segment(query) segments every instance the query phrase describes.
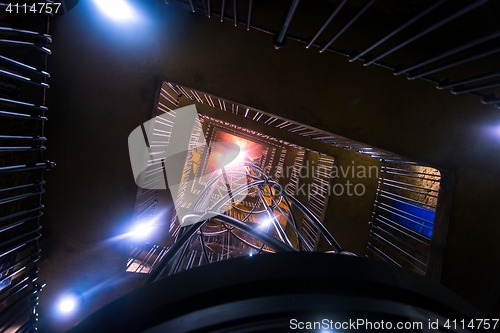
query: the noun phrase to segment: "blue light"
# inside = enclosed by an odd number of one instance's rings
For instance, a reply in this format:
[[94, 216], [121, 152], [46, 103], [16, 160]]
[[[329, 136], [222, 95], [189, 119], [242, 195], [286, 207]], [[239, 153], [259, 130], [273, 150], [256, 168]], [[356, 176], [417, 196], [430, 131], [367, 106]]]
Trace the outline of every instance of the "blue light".
[[114, 20], [121, 21], [128, 21], [134, 19], [134, 11], [128, 3], [123, 0], [94, 0], [94, 1], [101, 11], [109, 17]]
[[494, 132], [496, 136], [500, 138], [500, 124], [496, 126], [493, 131]]
[[137, 223], [133, 228], [131, 232], [131, 236], [135, 239], [142, 240], [147, 238], [152, 232], [154, 228], [151, 223]]
[[68, 315], [76, 311], [80, 302], [80, 298], [77, 295], [73, 294], [68, 294], [64, 296], [60, 299], [60, 300], [57, 307], [60, 314], [64, 315]]
[[491, 122], [491, 124], [483, 127], [482, 131], [489, 141], [490, 140], [495, 140], [491, 142], [498, 142], [498, 139], [500, 139], [500, 119], [496, 119], [495, 121]]

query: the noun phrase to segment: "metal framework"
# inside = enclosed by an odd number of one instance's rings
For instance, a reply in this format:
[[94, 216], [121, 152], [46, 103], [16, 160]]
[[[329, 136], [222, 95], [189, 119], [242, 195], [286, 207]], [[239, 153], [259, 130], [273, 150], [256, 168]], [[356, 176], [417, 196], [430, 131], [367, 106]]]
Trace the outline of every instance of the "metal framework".
[[[267, 229], [275, 239], [294, 250], [314, 251], [318, 249], [318, 240], [329, 233], [320, 226], [328, 199], [326, 191], [331, 185], [330, 174], [335, 162], [331, 156], [320, 154], [274, 137], [253, 131], [200, 113], [200, 120], [205, 130], [205, 140], [212, 143], [216, 127], [237, 135], [249, 136], [269, 147], [266, 157], [238, 174], [225, 173], [232, 184], [247, 179], [240, 185], [247, 190], [251, 189], [254, 196], [242, 201], [241, 206], [230, 206], [231, 197], [213, 207], [223, 196], [214, 194], [214, 200], [210, 199], [208, 189], [227, 189], [223, 175], [219, 175], [219, 182], [201, 183], [188, 189], [193, 194], [207, 198], [203, 205], [197, 208], [188, 203], [183, 203], [183, 190], [177, 198], [176, 207], [181, 206], [194, 212], [193, 218], [199, 218], [200, 212], [222, 210], [217, 217], [208, 219], [195, 227], [181, 227], [176, 214], [172, 218], [169, 231], [171, 238], [177, 240], [173, 246], [162, 246], [146, 244], [133, 249], [129, 259], [129, 271], [151, 273], [149, 281], [207, 263], [234, 257], [285, 249], [277, 248], [252, 234], [253, 230], [240, 229], [242, 222], [256, 228], [257, 232], [262, 231], [259, 226], [266, 216], [279, 216], [283, 223], [275, 223]], [[250, 122], [260, 122], [272, 128], [287, 131], [379, 160], [383, 162], [370, 225], [367, 256], [438, 279], [440, 274], [442, 256], [439, 252], [438, 240], [447, 233], [447, 220], [442, 206], [438, 210], [437, 199], [441, 192], [441, 172], [404, 157], [358, 142], [329, 133], [224, 99], [170, 82], [163, 82], [156, 112], [169, 115], [174, 120], [181, 97], [243, 118]], [[156, 200], [152, 190], [145, 199], [139, 198], [137, 207], [149, 207], [149, 213], [138, 217], [152, 218]], [[305, 165], [305, 161], [317, 163], [312, 177], [300, 177], [299, 172]], [[296, 190], [298, 185], [308, 185], [311, 192], [307, 198], [300, 197]], [[202, 155], [198, 162], [197, 168], [205, 168], [208, 161], [208, 155]], [[193, 168], [188, 154], [186, 173]], [[435, 222], [440, 225], [438, 235], [433, 235]], [[333, 250], [338, 252], [334, 240], [330, 239]], [[262, 172], [265, 166], [267, 174]]]
[[[188, 226], [182, 227], [176, 242], [171, 246], [151, 272], [147, 281], [151, 282], [174, 273], [205, 264], [241, 256], [252, 256], [267, 252], [314, 251], [314, 244], [303, 232], [302, 223], [295, 218], [297, 211], [306, 216], [308, 220], [325, 238], [332, 248], [332, 252], [352, 254], [345, 252], [328, 230], [323, 225], [316, 215], [255, 164], [248, 163], [229, 170], [223, 169], [214, 174], [189, 211], [182, 219], [182, 224]], [[227, 192], [228, 184], [239, 184], [235, 190]]]
[[[214, 108], [218, 108], [222, 111], [229, 112], [250, 121], [260, 122], [289, 132], [337, 147], [352, 151], [375, 158], [391, 162], [395, 162], [407, 164], [417, 164], [417, 162], [403, 156], [377, 148], [367, 144], [337, 135], [303, 124], [287, 119], [282, 118], [264, 111], [260, 110], [200, 91], [177, 84], [173, 82], [166, 81], [162, 86], [158, 106], [158, 110], [161, 114], [175, 112], [179, 104], [178, 99], [182, 96], [199, 103], [207, 105]], [[298, 146], [262, 133], [253, 133], [262, 138], [280, 145], [284, 145], [299, 148]], [[229, 126], [233, 124], [226, 123]]]
[[[175, 0], [174, 2], [190, 8], [192, 12], [205, 15], [209, 18], [214, 16], [219, 17], [221, 21], [231, 21], [235, 27], [241, 25], [247, 30], [254, 29], [273, 36], [276, 50], [283, 47], [287, 39], [304, 43], [306, 48], [317, 48], [320, 53], [330, 52], [347, 57], [350, 62], [361, 61], [364, 66], [375, 65], [392, 71], [394, 75], [406, 75], [409, 80], [420, 79], [435, 84], [437, 89], [449, 89], [454, 94], [468, 93], [479, 98], [482, 103], [493, 105], [500, 109], [500, 81], [494, 79], [499, 77], [498, 60], [500, 33], [495, 22], [489, 19], [498, 16], [500, 9], [496, 0], [473, 0], [461, 1], [441, 0], [416, 3], [406, 18], [398, 21], [380, 35], [373, 36], [370, 30], [372, 14], [385, 5], [381, 1], [367, 0], [354, 3], [346, 0], [332, 1], [311, 1], [289, 0], [287, 9], [286, 2], [279, 2], [280, 11], [274, 10], [275, 3], [269, 9], [267, 2], [257, 3], [251, 0], [232, 1], [233, 12], [229, 14], [225, 1], [197, 0]], [[480, 26], [477, 34], [465, 42], [454, 37], [470, 35], [471, 28]], [[324, 21], [311, 20], [311, 13], [321, 18], [323, 10], [331, 10], [330, 16]], [[336, 46], [340, 39], [355, 41], [355, 46]], [[270, 29], [280, 17], [279, 13], [285, 17], [279, 29]], [[305, 33], [301, 26], [318, 27], [314, 34]], [[406, 5], [403, 1], [384, 2], [395, 7]], [[449, 47], [442, 48], [434, 42], [444, 40]], [[384, 16], [378, 17], [379, 25], [386, 24]], [[294, 35], [288, 31], [293, 27], [300, 35]], [[413, 60], [415, 54], [419, 55], [420, 60]], [[446, 29], [453, 29], [453, 33], [447, 33]], [[265, 22], [264, 26], [254, 22]], [[373, 40], [371, 44], [361, 42]], [[359, 38], [361, 32], [366, 38]], [[462, 73], [470, 73], [465, 78]], [[378, 25], [374, 31], [380, 30]]]
[[[177, 251], [174, 246], [163, 246], [141, 243], [133, 247], [128, 260], [127, 271], [138, 273], [150, 273], [154, 275], [156, 270], [169, 271], [169, 274], [207, 263], [242, 255], [250, 255], [266, 252], [274, 252], [273, 248], [248, 233], [226, 228], [229, 222], [219, 220], [229, 218], [256, 227], [266, 219], [270, 221], [269, 213], [277, 216], [282, 225], [279, 233], [269, 224], [266, 229], [286, 245], [295, 244], [295, 249], [311, 251], [315, 250], [322, 230], [326, 231], [323, 226], [318, 227], [326, 201], [327, 185], [324, 174], [319, 175], [318, 170], [323, 171], [328, 175], [333, 164], [333, 157], [315, 153], [318, 157], [315, 180], [311, 182], [311, 202], [280, 198], [276, 194], [270, 195], [271, 191], [287, 191], [286, 196], [293, 197], [298, 181], [298, 171], [304, 164], [304, 149], [291, 144], [278, 143], [268, 137], [204, 115], [200, 115], [200, 123], [193, 128], [190, 141], [195, 145], [202, 133], [201, 128], [205, 127], [205, 140], [213, 143], [216, 132], [221, 131], [248, 138], [265, 146], [267, 151], [260, 160], [236, 173], [232, 169], [218, 175], [217, 180], [208, 182], [201, 178], [189, 186], [180, 186], [178, 195], [174, 199], [177, 207], [193, 210], [197, 205], [183, 199], [188, 191], [190, 196], [195, 195], [207, 206], [207, 195], [221, 201], [221, 191], [227, 190], [227, 183], [240, 184], [246, 195], [236, 207], [228, 208], [227, 203], [221, 203], [219, 207], [224, 216], [213, 219], [197, 232], [207, 236], [203, 241], [198, 237], [185, 241], [196, 248], [190, 250], [182, 249], [173, 266], [165, 267], [167, 258]], [[158, 199], [158, 192], [154, 187], [150, 190], [139, 189], [136, 207], [136, 223], [146, 223], [153, 218]], [[196, 169], [200, 174], [207, 167], [209, 154], [199, 152], [200, 157], [194, 162], [191, 155], [187, 155], [183, 174], [188, 179], [196, 162]], [[168, 231], [169, 237], [176, 240], [176, 244], [181, 241], [186, 228], [181, 228], [177, 214], [174, 214]], [[288, 177], [282, 178], [285, 157], [290, 149], [295, 150], [293, 169]], [[146, 173], [144, 175], [151, 184], [159, 183], [163, 172]], [[164, 119], [160, 119], [163, 124], [157, 124], [158, 133], [172, 133], [163, 125]], [[170, 128], [175, 121], [176, 111], [169, 111]], [[256, 182], [259, 176], [267, 185], [260, 184], [248, 185], [245, 180]], [[168, 146], [169, 139], [167, 135], [161, 138], [163, 146]], [[160, 99], [158, 106], [160, 113], [166, 107]], [[280, 157], [275, 159], [276, 149], [280, 149]], [[204, 211], [212, 211], [216, 208], [206, 206]], [[163, 88], [160, 93], [163, 98], [167, 93]], [[232, 193], [231, 200], [234, 204], [236, 194]], [[225, 249], [220, 248], [218, 244], [225, 244]], [[274, 177], [265, 174], [263, 168]], [[200, 246], [204, 249], [206, 244], [209, 248], [203, 251]], [[258, 233], [263, 228], [256, 228]], [[276, 190], [270, 189], [271, 184]]]
[[41, 227], [39, 222], [42, 212], [41, 196], [44, 192], [43, 172], [53, 167], [54, 163], [43, 159], [44, 143], [44, 122], [46, 118], [45, 94], [48, 87], [46, 81], [49, 75], [46, 71], [51, 37], [48, 33], [49, 12], [32, 16], [5, 12], [6, 4], [0, 4], [0, 207], [0, 332], [36, 332], [38, 295], [44, 285], [38, 281], [39, 240]]
[[441, 175], [439, 171], [433, 168], [420, 166], [411, 166], [392, 163], [384, 163], [381, 170], [372, 219], [370, 223], [370, 238], [368, 244], [368, 256], [411, 270], [422, 275], [428, 275], [428, 265], [431, 253], [431, 240], [433, 235], [435, 218], [441, 181]]

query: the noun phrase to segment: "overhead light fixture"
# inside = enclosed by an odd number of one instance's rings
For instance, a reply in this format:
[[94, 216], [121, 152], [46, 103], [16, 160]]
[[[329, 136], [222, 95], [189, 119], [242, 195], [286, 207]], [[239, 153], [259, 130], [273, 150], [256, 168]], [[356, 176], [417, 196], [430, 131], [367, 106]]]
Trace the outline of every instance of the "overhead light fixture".
[[70, 314], [76, 311], [80, 302], [80, 297], [74, 294], [67, 294], [61, 298], [57, 306], [59, 313], [66, 315]]
[[104, 14], [113, 19], [121, 21], [125, 20], [129, 20], [134, 17], [134, 13], [131, 7], [126, 1], [122, 0], [93, 0], [96, 4]]

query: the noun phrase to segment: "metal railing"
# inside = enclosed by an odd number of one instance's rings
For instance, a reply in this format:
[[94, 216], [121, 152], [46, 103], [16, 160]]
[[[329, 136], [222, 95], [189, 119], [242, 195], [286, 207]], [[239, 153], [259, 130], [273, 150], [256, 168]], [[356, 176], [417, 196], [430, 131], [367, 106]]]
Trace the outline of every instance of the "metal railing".
[[[304, 205], [261, 169], [253, 164], [245, 164], [229, 170], [216, 172], [191, 208], [189, 213], [183, 216], [182, 224], [189, 226], [182, 227], [176, 242], [172, 245], [150, 273], [146, 282], [151, 282], [166, 276], [198, 266], [218, 261], [241, 256], [252, 256], [267, 252], [300, 251], [314, 251], [314, 244], [303, 235], [291, 207], [298, 209], [325, 238], [335, 253], [344, 253], [343, 249], [315, 215]], [[248, 206], [235, 203], [234, 199], [243, 191], [254, 200], [252, 205]], [[242, 185], [224, 196], [228, 182]]]
[[406, 268], [426, 276], [431, 249], [431, 241], [433, 233], [441, 176], [440, 171], [429, 167], [388, 163], [384, 163], [381, 170], [370, 230], [370, 239], [368, 245], [368, 256]]
[[[172, 97], [168, 99], [160, 98], [159, 110], [175, 110], [178, 106], [178, 98], [185, 97], [196, 102], [207, 105], [225, 112], [230, 112], [246, 120], [263, 123], [270, 126], [270, 132], [274, 128], [281, 129], [305, 137], [351, 151], [354, 151], [378, 159], [384, 159], [388, 161], [396, 161], [399, 163], [416, 164], [418, 163], [406, 157], [390, 152], [356, 141], [287, 119], [282, 118], [260, 110], [219, 97], [171, 82], [165, 81], [162, 86], [162, 91], [168, 92], [169, 96], [175, 96], [175, 102]], [[258, 132], [253, 132], [245, 128], [215, 119], [219, 123], [245, 132], [279, 146], [286, 146], [300, 149], [301, 147], [292, 143]]]
[[[204, 127], [206, 142], [212, 142], [217, 132], [221, 130], [264, 144], [268, 149], [255, 167], [265, 170], [277, 182], [282, 175], [285, 164], [285, 157], [290, 149], [296, 151], [295, 166], [292, 172], [288, 172], [283, 181], [289, 183], [285, 191], [292, 191], [288, 195], [294, 196], [297, 184], [291, 184], [290, 177], [298, 182], [298, 171], [303, 167], [305, 150], [297, 145], [220, 120], [200, 113], [200, 123], [197, 129]], [[179, 98], [185, 97], [195, 102], [205, 104], [250, 120], [270, 123], [279, 128], [287, 128], [298, 135], [312, 135], [322, 133], [305, 126], [297, 125], [296, 123], [270, 116], [265, 113], [220, 98], [169, 82], [164, 82], [161, 87], [157, 110], [158, 115], [168, 112], [171, 117], [175, 118], [175, 111], [179, 106]], [[166, 253], [172, 251], [170, 246], [160, 246], [147, 243], [132, 247], [126, 269], [131, 272], [148, 273], [155, 269]], [[316, 225], [320, 219], [322, 214], [317, 212], [317, 205], [325, 205], [325, 197], [322, 203], [309, 203], [305, 200], [298, 201], [301, 208], [309, 212], [299, 214], [297, 222], [297, 230], [300, 234], [302, 246], [309, 250], [315, 249], [316, 240], [322, 232]], [[188, 188], [180, 188], [178, 195], [174, 197], [176, 207], [194, 208], [183, 203], [183, 194], [186, 190], [197, 195], [202, 195], [207, 183], [201, 183], [201, 177]], [[201, 252], [183, 254], [174, 271], [185, 269], [206, 262], [200, 259]], [[151, 207], [151, 212], [157, 203], [156, 198], [157, 190], [149, 190], [150, 196], [139, 195], [137, 199], [136, 212], [140, 212], [139, 207]], [[249, 234], [225, 235], [225, 239], [216, 241], [233, 246], [242, 241], [247, 247], [252, 238]], [[168, 232], [170, 238], [179, 240], [183, 233], [178, 216], [174, 213], [171, 220]], [[248, 217], [241, 211], [236, 209], [230, 211], [228, 216], [236, 220], [242, 221], [257, 222], [255, 213]], [[197, 167], [200, 172], [207, 167], [208, 155], [201, 152]], [[249, 210], [256, 205], [256, 198], [251, 196], [240, 203]], [[325, 178], [315, 173], [317, 179], [313, 180], [317, 194], [321, 194], [319, 182]], [[193, 168], [189, 159], [193, 157], [189, 154], [185, 167], [184, 174], [189, 174]], [[223, 255], [211, 253], [210, 261], [215, 261], [227, 257], [227, 253]], [[327, 165], [331, 168], [333, 159], [330, 157], [321, 159], [320, 163]], [[273, 250], [261, 244], [263, 252], [268, 252]], [[284, 211], [288, 211], [293, 205], [289, 202], [290, 207], [279, 207]], [[196, 136], [193, 140], [197, 142], [201, 133], [198, 129]], [[210, 237], [206, 239], [206, 243], [210, 245], [214, 241]], [[146, 218], [153, 218], [152, 212]], [[275, 155], [279, 148], [279, 157]], [[146, 191], [139, 188], [139, 193]]]
[[[306, 206], [314, 215], [318, 219], [322, 220], [326, 209], [330, 185], [330, 177], [334, 163], [334, 158], [327, 155], [319, 155], [319, 156], [315, 165], [308, 169], [312, 170], [312, 181], [308, 187], [308, 192]], [[319, 242], [319, 234], [318, 230], [308, 217], [304, 217], [302, 224], [302, 232], [304, 233], [305, 237], [309, 239], [311, 243], [315, 245]]]
[[[136, 198], [136, 204], [134, 212], [134, 224], [148, 224], [154, 216], [156, 207], [158, 202], [158, 190], [161, 184], [164, 180], [164, 175], [165, 167], [161, 160], [152, 159], [148, 161], [148, 168], [149, 172], [145, 172], [142, 177], [145, 177], [144, 183], [148, 185], [148, 189], [138, 187]], [[126, 271], [137, 273], [147, 273], [153, 268], [159, 258], [163, 255], [167, 248], [160, 246], [148, 244], [136, 244], [130, 248], [129, 258], [126, 265]], [[153, 152], [161, 150], [168, 146], [171, 137], [176, 115], [175, 111], [170, 109], [160, 100], [157, 105], [155, 115], [166, 114], [170, 117], [154, 117], [155, 124], [152, 135], [151, 142], [151, 148]], [[167, 91], [161, 88], [160, 95], [163, 99], [167, 99], [174, 104], [178, 104], [177, 99], [169, 95]], [[175, 225], [171, 225], [169, 232], [175, 237], [179, 228], [173, 229]]]
[[[436, 213], [437, 197], [440, 192], [440, 173], [435, 169], [424, 166], [416, 161], [358, 142], [323, 131], [224, 99], [170, 82], [164, 82], [158, 109], [160, 114], [178, 108], [180, 97], [218, 109], [222, 112], [229, 112], [250, 122], [259, 122], [267, 126], [299, 135], [359, 154], [365, 155], [384, 162], [374, 205], [373, 219], [370, 226], [370, 234], [368, 248], [368, 256], [410, 269], [424, 275], [435, 274], [427, 269], [431, 264], [439, 272], [441, 259], [432, 257], [433, 229], [434, 216], [441, 215]], [[208, 142], [212, 141], [216, 128], [238, 135], [247, 136], [270, 147], [277, 147], [282, 150], [275, 164], [262, 158], [259, 167], [269, 166], [267, 171], [289, 196], [297, 196], [297, 187], [305, 181], [311, 190], [308, 199], [296, 198], [308, 213], [296, 212], [301, 241], [308, 250], [316, 249], [321, 232], [314, 221], [322, 220], [328, 199], [321, 189], [330, 186], [330, 172], [334, 164], [333, 158], [319, 153], [312, 179], [300, 179], [298, 172], [304, 167], [305, 154], [317, 153], [281, 139], [260, 133], [201, 113], [200, 118], [206, 129], [205, 138]], [[178, 264], [168, 268], [168, 274], [199, 265], [208, 262], [200, 247], [204, 246], [199, 239], [191, 242], [189, 246], [199, 247], [193, 252], [178, 251], [177, 257], [168, 259], [173, 260]], [[149, 244], [138, 258], [150, 258], [143, 266], [148, 268], [154, 263], [155, 267], [170, 250], [170, 246], [156, 249], [158, 254], [148, 255], [151, 249]], [[247, 246], [252, 235], [232, 236], [225, 235], [223, 240], [205, 239], [209, 245], [214, 242], [225, 244], [227, 249], [243, 242]], [[178, 240], [184, 235], [178, 219], [175, 215], [170, 224], [170, 235]], [[242, 212], [232, 213], [228, 216], [240, 221], [251, 221], [253, 217], [246, 217]], [[208, 156], [201, 156], [198, 168], [204, 168], [208, 160]], [[215, 254], [209, 255], [210, 262], [223, 258]], [[190, 188], [197, 195], [201, 195], [204, 184], [198, 189]], [[252, 208], [255, 202], [246, 200], [242, 204]], [[446, 234], [447, 227], [439, 232]], [[272, 248], [262, 247], [268, 252]], [[148, 272], [155, 269], [147, 268]]]
[[7, 4], [1, 3], [0, 8], [0, 207], [0, 332], [36, 332], [38, 295], [45, 283], [38, 282], [38, 270], [37, 263], [40, 257], [38, 242], [41, 236], [40, 218], [42, 214], [41, 196], [44, 192], [43, 173], [55, 165], [51, 162], [43, 159], [45, 137], [44, 132], [46, 90], [49, 86], [46, 81], [49, 75], [46, 71], [47, 65], [47, 55], [51, 53], [48, 45], [51, 41], [51, 37], [48, 33], [48, 13], [32, 16], [6, 12]]
[[[394, 75], [406, 75], [408, 80], [421, 79], [435, 84], [437, 89], [448, 89], [455, 94], [467, 93], [478, 97], [482, 103], [494, 105], [500, 109], [500, 81], [494, 79], [499, 77], [498, 60], [500, 33], [494, 18], [500, 16], [500, 9], [496, 0], [473, 0], [461, 1], [441, 0], [409, 4], [403, 1], [390, 3], [375, 0], [355, 1], [308, 1], [290, 0], [287, 7], [286, 2], [277, 3], [232, 0], [233, 11], [229, 11], [225, 0], [216, 1], [206, 0], [176, 0], [171, 2], [179, 4], [195, 13], [203, 14], [209, 18], [218, 17], [222, 21], [229, 21], [248, 30], [254, 29], [273, 36], [276, 49], [283, 47], [287, 39], [304, 43], [306, 48], [317, 48], [320, 53], [330, 52], [347, 57], [350, 62], [362, 61], [364, 66], [375, 65], [392, 71]], [[284, 17], [279, 29], [271, 29]], [[465, 42], [460, 38], [453, 37], [471, 35]], [[325, 10], [332, 13], [323, 21]], [[305, 32], [315, 28], [316, 33]], [[379, 23], [371, 30], [374, 21]], [[297, 35], [291, 34], [291, 30], [297, 31]], [[470, 73], [465, 78], [461, 73]], [[265, 22], [261, 26], [255, 22]], [[386, 14], [392, 10], [394, 15]], [[447, 29], [454, 29], [450, 34]]]

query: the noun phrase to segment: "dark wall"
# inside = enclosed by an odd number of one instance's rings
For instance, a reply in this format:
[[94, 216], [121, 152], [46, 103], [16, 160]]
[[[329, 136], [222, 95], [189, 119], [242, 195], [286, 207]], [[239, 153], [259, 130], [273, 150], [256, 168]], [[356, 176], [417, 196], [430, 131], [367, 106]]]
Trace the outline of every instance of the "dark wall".
[[[500, 183], [500, 137], [491, 136], [487, 126], [500, 125], [500, 112], [492, 107], [481, 105], [476, 98], [452, 95], [424, 82], [411, 82], [382, 69], [351, 64], [343, 57], [305, 49], [304, 45], [290, 42], [281, 50], [274, 50], [270, 36], [191, 14], [163, 4], [141, 22], [118, 23], [105, 19], [91, 1], [81, 1], [74, 9], [54, 21], [51, 30], [54, 40], [48, 66], [52, 76], [48, 98], [50, 110], [46, 133], [49, 138], [47, 156], [59, 165], [47, 175], [46, 213], [45, 228], [53, 252], [41, 265], [41, 276], [49, 282], [42, 298], [42, 309], [46, 315], [59, 292], [78, 284], [84, 289], [121, 276], [127, 249], [126, 243], [108, 240], [130, 225], [136, 190], [128, 158], [127, 135], [151, 114], [158, 77], [164, 78], [284, 117], [455, 172], [457, 182], [453, 201], [448, 242], [445, 253], [442, 282], [484, 311], [493, 305], [499, 294], [500, 215], [498, 190]], [[88, 297], [88, 311], [116, 297], [119, 288], [109, 283]], [[337, 225], [349, 232], [349, 224], [344, 221]], [[346, 220], [351, 213], [344, 211]]]

